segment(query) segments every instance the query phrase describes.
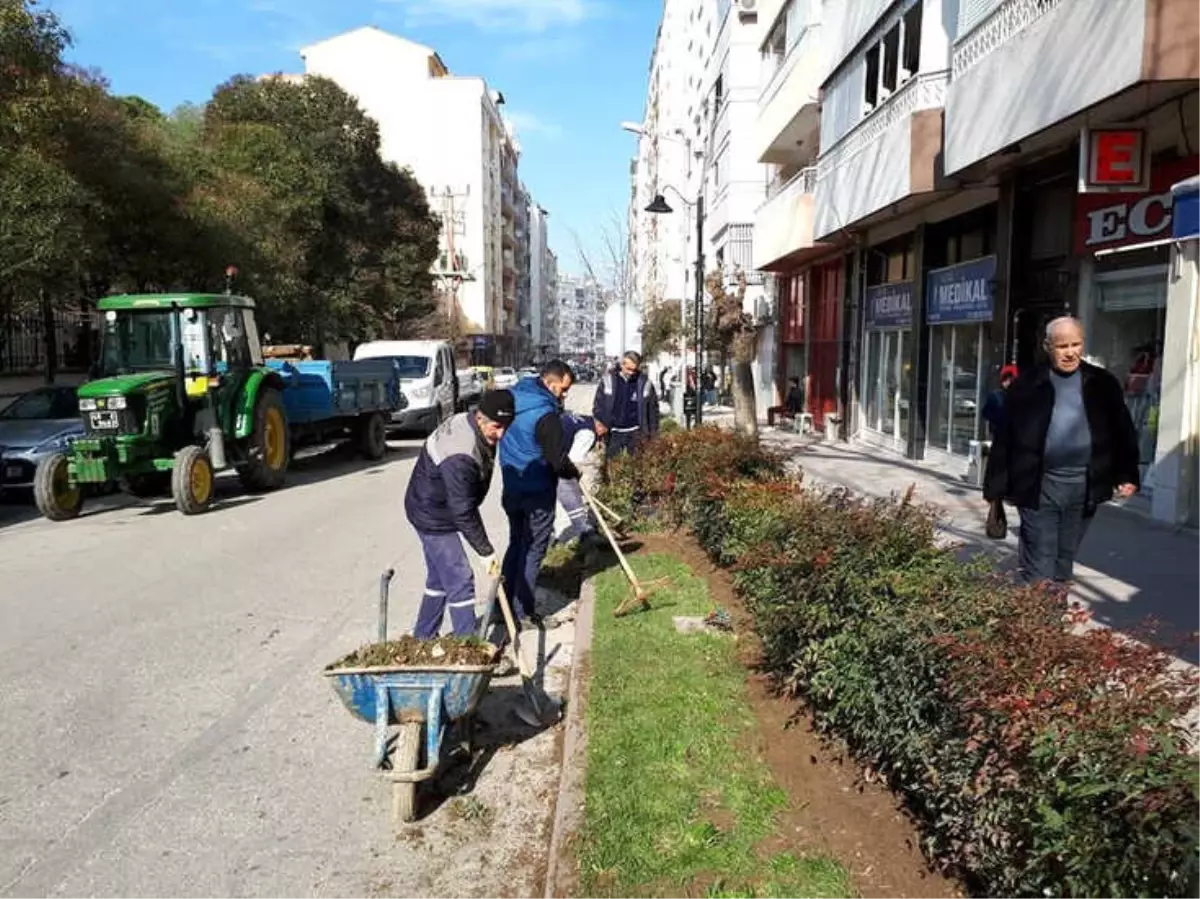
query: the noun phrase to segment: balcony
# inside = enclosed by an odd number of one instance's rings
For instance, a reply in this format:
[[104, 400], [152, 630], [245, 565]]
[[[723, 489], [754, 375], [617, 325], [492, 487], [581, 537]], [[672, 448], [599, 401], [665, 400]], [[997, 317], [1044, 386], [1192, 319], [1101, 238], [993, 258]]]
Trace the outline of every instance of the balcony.
[[961, 20], [952, 51], [952, 80], [947, 94], [945, 171], [952, 174], [1086, 111], [1101, 101], [1148, 81], [1146, 104], [1165, 101], [1156, 92], [1166, 89], [1152, 82], [1191, 81], [1193, 90], [1198, 76], [1196, 50], [1197, 8], [1195, 0], [988, 0], [980, 13]]
[[512, 249], [506, 246], [502, 252], [503, 269], [507, 278], [508, 274], [515, 274], [516, 270], [515, 259], [514, 253]]
[[820, 120], [819, 109], [819, 91], [825, 68], [825, 53], [821, 43], [821, 28], [817, 23], [806, 28], [790, 48], [766, 83], [758, 102], [759, 113], [753, 131], [753, 148], [759, 163], [786, 164], [796, 159], [798, 152], [811, 157], [817, 146]]
[[943, 115], [949, 71], [924, 72], [909, 78], [819, 157], [814, 195], [814, 238], [819, 241], [912, 195], [930, 192], [938, 187], [943, 146]]
[[757, 211], [753, 234], [753, 247], [751, 263], [754, 269], [765, 271], [781, 270], [801, 261], [805, 251], [820, 247], [814, 240], [814, 195], [816, 180], [816, 167], [809, 167], [800, 170], [789, 180], [775, 189]]

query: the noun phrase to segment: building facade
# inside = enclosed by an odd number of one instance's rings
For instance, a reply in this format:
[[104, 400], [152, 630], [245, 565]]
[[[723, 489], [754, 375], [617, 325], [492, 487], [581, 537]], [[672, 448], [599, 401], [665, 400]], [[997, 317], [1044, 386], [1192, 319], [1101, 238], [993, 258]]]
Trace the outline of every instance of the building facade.
[[518, 363], [523, 333], [520, 314], [525, 250], [518, 235], [527, 227], [518, 211], [525, 195], [518, 174], [519, 146], [510, 124], [502, 118], [503, 95], [491, 90], [481, 77], [453, 75], [433, 49], [374, 27], [362, 27], [301, 49], [306, 74], [328, 77], [357, 99], [365, 112], [379, 124], [383, 159], [410, 168], [429, 194], [431, 207], [442, 215], [441, 251], [435, 269], [446, 313], [461, 336], [461, 357], [477, 364]]
[[590, 361], [604, 355], [605, 339], [604, 316], [605, 305], [602, 290], [594, 279], [559, 274], [557, 282], [558, 316], [557, 328], [558, 336], [558, 354], [569, 362]]
[[531, 203], [529, 214], [530, 278], [530, 331], [532, 355], [535, 360], [544, 361], [556, 354], [558, 350], [557, 324], [558, 314], [557, 259], [548, 246], [548, 212], [535, 203]]
[[771, 188], [756, 217], [754, 265], [773, 274], [780, 311], [778, 385], [795, 376], [805, 382], [807, 407], [821, 427], [905, 454], [978, 471], [988, 436], [979, 413], [1005, 362], [1025, 368], [1038, 362], [1046, 322], [1073, 313], [1084, 322], [1089, 354], [1121, 379], [1142, 446], [1143, 503], [1155, 516], [1173, 522], [1197, 520], [1194, 469], [1197, 394], [1187, 357], [1171, 336], [1197, 333], [1195, 286], [1170, 237], [1175, 185], [1198, 171], [1197, 8], [1190, 0], [1131, 0], [1115, 4], [1084, 0], [827, 0], [768, 0], [762, 4], [764, 78], [756, 121], [760, 160], [774, 167]]
[[[697, 281], [716, 271], [722, 273], [727, 289], [736, 289], [745, 280], [744, 309], [759, 319], [763, 327], [754, 370], [760, 405], [771, 401], [775, 346], [773, 316], [763, 274], [754, 266], [752, 238], [756, 212], [766, 192], [767, 167], [759, 160], [753, 130], [759, 98], [761, 23], [754, 4], [717, 0], [666, 0], [653, 54], [646, 104], [639, 132], [638, 152], [631, 166], [629, 226], [635, 303], [641, 306], [663, 299], [682, 302], [684, 309], [694, 308]], [[672, 214], [652, 213], [645, 208], [660, 194], [672, 209]], [[698, 276], [696, 262], [703, 257], [704, 273]], [[703, 303], [711, 300], [704, 290]]]

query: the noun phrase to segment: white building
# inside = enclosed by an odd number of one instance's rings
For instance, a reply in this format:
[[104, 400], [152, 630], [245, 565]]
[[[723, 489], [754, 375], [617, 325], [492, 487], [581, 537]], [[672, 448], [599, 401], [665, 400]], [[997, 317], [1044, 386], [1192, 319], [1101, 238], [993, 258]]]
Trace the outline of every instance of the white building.
[[602, 293], [598, 285], [593, 279], [564, 275], [558, 277], [558, 351], [566, 359], [573, 362], [582, 357], [603, 356], [605, 345], [604, 313], [605, 309]]
[[548, 245], [548, 212], [534, 202], [530, 207], [529, 221], [530, 271], [530, 324], [532, 352], [535, 358], [544, 359], [557, 352], [558, 344], [556, 323], [558, 318], [557, 262]]
[[383, 158], [410, 168], [429, 193], [433, 209], [443, 215], [442, 252], [437, 273], [443, 282], [458, 286], [453, 301], [470, 337], [475, 362], [515, 361], [520, 326], [517, 305], [519, 275], [517, 202], [522, 193], [517, 172], [518, 147], [499, 110], [505, 100], [479, 77], [453, 75], [433, 49], [368, 25], [301, 49], [306, 74], [328, 77], [357, 99], [365, 112], [379, 123]]
[[[754, 374], [760, 404], [769, 404], [774, 395], [771, 380], [775, 342], [768, 305], [764, 302], [763, 277], [753, 264], [753, 227], [756, 213], [766, 194], [767, 173], [754, 142], [760, 78], [760, 25], [754, 4], [717, 0], [666, 0], [652, 60], [647, 98], [632, 175], [630, 221], [636, 298], [643, 304], [659, 299], [680, 300], [686, 309], [694, 307], [696, 288], [695, 261], [702, 250], [706, 274], [720, 269], [732, 290], [741, 273], [748, 281], [744, 308], [765, 322]], [[646, 212], [646, 206], [660, 193], [674, 212], [666, 215]], [[703, 247], [697, 246], [697, 224], [702, 224]], [[703, 222], [697, 219], [703, 193]]]

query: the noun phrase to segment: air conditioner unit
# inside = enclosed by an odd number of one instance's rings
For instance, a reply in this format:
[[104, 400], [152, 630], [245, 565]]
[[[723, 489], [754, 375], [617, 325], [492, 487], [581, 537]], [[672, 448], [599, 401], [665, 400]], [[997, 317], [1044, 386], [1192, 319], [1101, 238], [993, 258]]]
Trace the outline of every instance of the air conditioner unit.
[[740, 19], [745, 19], [752, 16], [757, 17], [757, 4], [756, 0], [734, 0], [733, 5], [735, 11]]

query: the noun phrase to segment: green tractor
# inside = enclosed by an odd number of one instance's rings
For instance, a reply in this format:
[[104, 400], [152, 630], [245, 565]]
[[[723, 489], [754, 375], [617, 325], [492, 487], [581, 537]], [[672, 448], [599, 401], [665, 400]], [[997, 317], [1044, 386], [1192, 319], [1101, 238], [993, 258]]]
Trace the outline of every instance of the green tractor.
[[214, 473], [232, 466], [250, 491], [270, 490], [282, 485], [291, 456], [291, 437], [282, 395], [286, 383], [279, 372], [265, 366], [251, 299], [228, 294], [108, 296], [97, 303], [103, 318], [103, 343], [98, 378], [80, 386], [77, 397], [86, 432], [64, 451], [43, 459], [35, 475], [35, 501], [44, 517], [58, 522], [75, 518], [82, 509], [84, 485], [118, 482], [125, 491], [137, 496], [171, 495], [178, 510], [188, 516], [206, 511], [214, 498]]

